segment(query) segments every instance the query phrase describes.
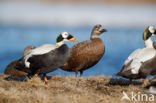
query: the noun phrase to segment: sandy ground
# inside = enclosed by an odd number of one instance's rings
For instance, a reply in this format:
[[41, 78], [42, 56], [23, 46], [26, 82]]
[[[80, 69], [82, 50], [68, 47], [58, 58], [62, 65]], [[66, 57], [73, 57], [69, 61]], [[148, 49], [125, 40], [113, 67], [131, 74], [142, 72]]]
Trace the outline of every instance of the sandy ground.
[[[80, 78], [76, 78], [73, 76], [55, 76], [49, 77], [49, 82], [46, 86], [40, 78], [35, 77], [31, 79], [29, 79], [25, 77], [12, 77], [5, 75], [1, 74], [3, 75], [0, 75], [0, 103], [134, 103], [131, 101], [125, 100], [121, 100], [121, 99], [123, 95], [123, 91], [130, 95], [131, 92], [138, 93], [138, 92], [142, 93], [144, 93], [140, 91], [142, 90], [142, 85], [140, 81], [135, 81], [134, 84], [136, 85], [128, 85], [129, 81], [121, 79], [113, 79], [110, 77], [106, 77], [103, 75], [94, 77]], [[150, 103], [156, 103], [154, 102], [147, 102]], [[138, 103], [140, 102], [134, 102]]]

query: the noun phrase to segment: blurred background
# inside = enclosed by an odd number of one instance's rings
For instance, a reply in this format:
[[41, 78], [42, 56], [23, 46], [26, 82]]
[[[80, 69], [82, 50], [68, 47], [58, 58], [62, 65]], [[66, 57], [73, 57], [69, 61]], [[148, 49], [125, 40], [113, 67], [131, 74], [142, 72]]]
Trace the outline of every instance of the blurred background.
[[[106, 48], [105, 54], [98, 64], [90, 69], [84, 72], [84, 76], [94, 76], [103, 74], [107, 76], [111, 76], [115, 73], [119, 72], [125, 60], [135, 49], [144, 47], [144, 43], [142, 39], [142, 35], [146, 27], [150, 25], [156, 27], [156, 0], [0, 0], [0, 73], [2, 73], [7, 65], [12, 61], [21, 58], [24, 48], [29, 45], [39, 46], [43, 44], [55, 44], [56, 38], [59, 33], [66, 31], [72, 34], [81, 41], [88, 40], [90, 37], [91, 31], [94, 25], [101, 24], [109, 31], [101, 35], [101, 37], [105, 44]], [[62, 75], [73, 75], [76, 73], [70, 72], [66, 72], [59, 69], [49, 74]], [[71, 48], [77, 42], [73, 42], [71, 43], [67, 43]], [[156, 40], [154, 37], [151, 39]]]

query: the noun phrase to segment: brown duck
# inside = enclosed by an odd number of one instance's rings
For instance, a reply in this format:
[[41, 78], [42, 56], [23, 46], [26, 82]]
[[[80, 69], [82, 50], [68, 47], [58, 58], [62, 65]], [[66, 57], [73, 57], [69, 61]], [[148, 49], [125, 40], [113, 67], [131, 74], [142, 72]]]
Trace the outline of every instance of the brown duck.
[[[11, 62], [6, 68], [4, 72], [4, 74], [15, 76], [18, 76], [27, 75], [27, 73], [19, 70], [15, 69], [15, 67], [18, 62], [18, 60], [14, 60], [16, 61]], [[29, 52], [30, 51], [36, 47], [33, 46], [27, 46], [24, 51], [23, 54], [23, 56], [27, 55]]]
[[104, 32], [106, 32], [106, 29], [103, 28], [102, 25], [99, 24], [94, 26], [91, 34], [90, 40], [89, 40], [82, 42], [79, 43], [73, 46], [70, 50], [70, 58], [68, 60], [61, 68], [66, 71], [74, 71], [76, 73], [76, 77], [78, 76], [78, 72], [80, 72], [80, 76], [83, 76], [83, 71], [90, 68], [91, 67], [98, 63], [98, 62], [102, 57], [103, 56], [105, 51], [105, 47], [103, 42], [101, 38], [98, 36]]

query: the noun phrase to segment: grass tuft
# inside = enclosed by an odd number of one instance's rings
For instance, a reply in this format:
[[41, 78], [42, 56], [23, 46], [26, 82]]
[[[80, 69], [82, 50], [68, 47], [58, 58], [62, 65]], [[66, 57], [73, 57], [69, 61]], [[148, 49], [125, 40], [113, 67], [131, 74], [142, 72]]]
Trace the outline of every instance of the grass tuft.
[[140, 90], [142, 87], [142, 85], [122, 85], [120, 84], [125, 83], [125, 80], [119, 79], [112, 79], [111, 77], [107, 77], [103, 75], [94, 77], [81, 78], [77, 78], [73, 76], [52, 76], [49, 80], [48, 84], [46, 86], [44, 83], [40, 78], [35, 77], [26, 81], [17, 81], [13, 79], [8, 80], [4, 79], [8, 77], [7, 75], [0, 75], [0, 103], [131, 103], [133, 102], [125, 101], [121, 101], [122, 95], [122, 91], [124, 91], [128, 93], [131, 93], [131, 91], [137, 92], [141, 92]]

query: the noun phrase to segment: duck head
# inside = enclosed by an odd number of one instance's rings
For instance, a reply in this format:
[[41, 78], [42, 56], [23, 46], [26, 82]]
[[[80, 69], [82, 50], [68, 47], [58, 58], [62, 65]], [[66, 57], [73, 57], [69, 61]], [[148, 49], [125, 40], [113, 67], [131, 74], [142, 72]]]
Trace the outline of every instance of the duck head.
[[94, 26], [92, 31], [91, 38], [95, 38], [100, 37], [98, 36], [104, 32], [106, 32], [108, 31], [101, 26], [103, 25], [98, 24]]
[[23, 56], [27, 55], [31, 50], [35, 49], [35, 46], [27, 46], [24, 51], [23, 54]]
[[64, 44], [65, 41], [77, 41], [79, 40], [75, 38], [70, 34], [66, 32], [61, 32], [63, 33], [60, 33], [56, 40], [56, 43], [59, 44]]
[[149, 39], [150, 37], [155, 36], [156, 36], [156, 31], [154, 27], [152, 26], [148, 26], [145, 30], [143, 34], [143, 40], [145, 41]]

